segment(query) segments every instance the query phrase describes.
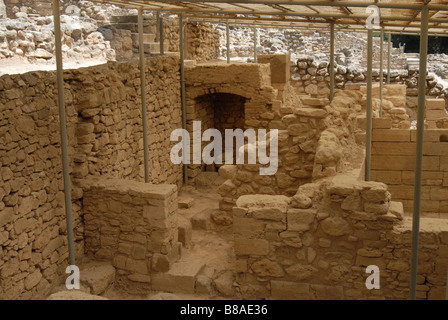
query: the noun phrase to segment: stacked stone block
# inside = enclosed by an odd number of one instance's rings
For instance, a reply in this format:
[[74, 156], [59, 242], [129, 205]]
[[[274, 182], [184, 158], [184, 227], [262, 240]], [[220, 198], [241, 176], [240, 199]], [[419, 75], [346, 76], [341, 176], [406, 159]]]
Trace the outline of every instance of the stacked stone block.
[[[54, 285], [58, 285], [65, 277], [68, 254], [63, 188], [59, 120], [55, 72], [32, 72], [19, 75], [5, 75], [0, 78], [0, 288], [0, 299], [25, 299], [45, 297]], [[140, 75], [137, 62], [127, 63], [112, 63], [87, 69], [70, 70], [64, 72], [70, 167], [72, 182], [72, 207], [76, 254], [82, 257], [84, 244], [84, 233], [82, 205], [83, 191], [75, 182], [89, 176], [103, 176], [143, 181], [143, 131], [141, 122]], [[181, 127], [179, 88], [179, 59], [174, 56], [147, 59], [149, 137], [150, 145], [150, 177], [152, 183], [182, 184], [182, 168], [171, 163], [169, 155], [173, 143], [169, 140], [171, 131]]]
[[445, 101], [440, 99], [439, 100], [433, 99], [427, 99], [426, 102], [426, 120], [427, 128], [432, 129], [437, 129], [438, 127], [437, 122], [444, 122], [447, 120], [448, 116], [447, 112], [445, 108]]
[[[254, 195], [240, 197], [233, 210], [234, 222], [235, 269], [241, 294], [246, 299], [302, 300], [351, 299], [407, 299], [409, 295], [410, 255], [412, 223], [410, 219], [402, 220], [403, 209], [400, 203], [392, 201], [386, 185], [374, 182], [361, 182], [345, 176], [338, 177], [302, 186], [294, 197]], [[445, 221], [439, 222], [430, 219], [422, 221], [421, 236], [421, 258], [419, 263], [417, 296], [421, 299], [443, 299], [447, 264], [446, 254], [448, 225]], [[369, 290], [366, 286], [366, 268], [372, 265], [378, 266], [380, 271], [380, 290]]]
[[[402, 201], [406, 212], [412, 212], [413, 208], [415, 173], [414, 175], [416, 156], [416, 143], [417, 137], [416, 130], [409, 130], [391, 129], [391, 123], [385, 119], [373, 119], [374, 125], [372, 140], [372, 180], [379, 181], [389, 184], [389, 189], [395, 199]], [[445, 139], [448, 135], [448, 129], [426, 129], [424, 136], [423, 167], [422, 194], [422, 211], [431, 217], [446, 217], [448, 206], [447, 198], [448, 194], [447, 167], [448, 147]], [[426, 104], [431, 105], [431, 99]], [[376, 125], [377, 121], [382, 123]]]
[[97, 260], [104, 260], [112, 262], [117, 271], [117, 275], [138, 283], [150, 283], [150, 275], [154, 272], [166, 272], [179, 256], [180, 250], [177, 228], [177, 187], [173, 185], [155, 185], [116, 179], [83, 180], [84, 196], [83, 202], [85, 226], [85, 250], [87, 255], [93, 257]]
[[[298, 58], [297, 63], [291, 67], [291, 78], [298, 93], [312, 95], [317, 97], [329, 95], [329, 87], [330, 81], [329, 64], [326, 60], [321, 62], [312, 57], [303, 56]], [[391, 84], [402, 84], [406, 85], [406, 93], [407, 97], [406, 105], [410, 108], [416, 108], [418, 92], [418, 72], [414, 70], [404, 70], [399, 72], [395, 71], [391, 73]], [[341, 89], [345, 88], [347, 84], [353, 83], [358, 84], [366, 83], [367, 71], [358, 68], [335, 64], [335, 85], [337, 89]], [[427, 75], [427, 95], [431, 97], [446, 100], [447, 94], [442, 84], [438, 82], [433, 75]], [[381, 77], [378, 71], [374, 69], [373, 74], [373, 82], [379, 82]], [[385, 80], [387, 75], [385, 72], [384, 78]]]

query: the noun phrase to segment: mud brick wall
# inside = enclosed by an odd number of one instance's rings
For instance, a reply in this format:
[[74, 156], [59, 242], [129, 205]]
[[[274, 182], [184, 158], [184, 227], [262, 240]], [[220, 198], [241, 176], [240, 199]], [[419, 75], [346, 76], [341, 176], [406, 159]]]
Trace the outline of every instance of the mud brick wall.
[[[317, 299], [408, 299], [410, 273], [412, 220], [402, 218], [403, 208], [399, 202], [393, 202], [385, 184], [373, 182], [361, 182], [345, 176], [338, 177], [302, 186], [294, 197], [254, 195], [240, 197], [233, 211], [234, 221], [233, 227], [234, 239], [236, 281], [243, 298], [248, 299], [300, 300]], [[417, 295], [419, 299], [444, 299], [446, 271], [448, 264], [448, 224], [446, 220], [423, 219], [421, 224], [419, 265]], [[380, 290], [368, 290], [365, 285], [367, 277], [366, 268], [374, 264], [380, 268]]]
[[[373, 130], [372, 143], [372, 180], [387, 183], [394, 199], [402, 201], [406, 212], [413, 212], [414, 187], [415, 177], [416, 140], [417, 140], [416, 130], [400, 130], [390, 129], [390, 121], [381, 120], [374, 120], [375, 125]], [[446, 138], [448, 134], [448, 129], [425, 129], [424, 141], [422, 193], [422, 212], [431, 217], [448, 217], [448, 145]], [[434, 102], [428, 101], [428, 105]]]
[[171, 264], [178, 258], [179, 252], [177, 225], [177, 187], [173, 185], [155, 185], [116, 179], [97, 179], [81, 181], [84, 191], [84, 198], [83, 202], [85, 227], [85, 249], [87, 256], [91, 256], [98, 260], [111, 261], [117, 270], [117, 274], [123, 279], [139, 283], [150, 283], [150, 273], [155, 272], [164, 272], [169, 270]]
[[[62, 174], [56, 80], [55, 72], [31, 72], [20, 75], [4, 75], [0, 80], [0, 299], [24, 299], [45, 297], [53, 285], [58, 285], [65, 276], [68, 255]], [[115, 63], [77, 70], [64, 71], [70, 167], [72, 182], [72, 204], [77, 256], [83, 255], [84, 237], [82, 204], [83, 192], [75, 181], [91, 176], [104, 176], [143, 182], [143, 132], [141, 123], [140, 76], [137, 62]], [[150, 156], [150, 177], [152, 183], [178, 184], [182, 182], [182, 167], [170, 164], [169, 153], [173, 144], [169, 139], [171, 130], [181, 127], [179, 61], [176, 56], [147, 59], [147, 68], [148, 90], [147, 90]]]

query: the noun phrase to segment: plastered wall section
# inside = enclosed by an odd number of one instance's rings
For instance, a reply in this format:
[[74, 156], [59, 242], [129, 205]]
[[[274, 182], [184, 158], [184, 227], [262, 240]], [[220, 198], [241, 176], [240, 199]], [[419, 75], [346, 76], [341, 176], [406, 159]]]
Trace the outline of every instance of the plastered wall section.
[[[417, 134], [416, 130], [406, 130], [390, 129], [390, 122], [386, 119], [375, 119], [372, 140], [372, 180], [387, 183], [392, 196], [403, 203], [406, 212], [413, 213], [413, 208], [415, 175], [416, 149]], [[421, 207], [426, 216], [448, 218], [448, 129], [425, 129], [424, 138], [423, 163], [422, 198]], [[427, 118], [434, 112], [444, 112], [444, 100], [427, 100]]]

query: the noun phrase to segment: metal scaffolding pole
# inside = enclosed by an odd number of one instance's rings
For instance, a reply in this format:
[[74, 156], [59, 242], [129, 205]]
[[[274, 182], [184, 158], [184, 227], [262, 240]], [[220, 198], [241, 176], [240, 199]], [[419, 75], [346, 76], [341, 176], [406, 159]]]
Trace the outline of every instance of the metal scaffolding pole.
[[145, 180], [146, 184], [150, 182], [149, 175], [149, 157], [148, 134], [147, 109], [146, 92], [146, 75], [145, 71], [146, 67], [145, 60], [145, 53], [143, 23], [143, 9], [139, 9], [138, 14], [139, 45], [139, 57], [140, 67], [141, 89], [142, 112], [143, 132], [144, 156]]
[[164, 55], [164, 32], [163, 23], [163, 19], [161, 16], [159, 19], [159, 34], [160, 50], [160, 54], [163, 55]]
[[421, 200], [422, 181], [423, 157], [424, 129], [426, 98], [427, 57], [428, 51], [428, 30], [429, 10], [426, 5], [421, 12], [422, 19], [420, 41], [420, 55], [419, 78], [418, 86], [419, 86], [418, 106], [417, 129], [417, 141], [416, 156], [415, 179], [414, 202], [413, 225], [412, 260], [411, 261], [411, 277], [410, 296], [411, 300], [416, 300], [417, 277], [418, 263], [418, 252], [419, 240], [420, 222]]
[[446, 293], [445, 300], [448, 300], [448, 267], [447, 270], [447, 276], [446, 289]]
[[159, 28], [160, 26], [159, 21], [160, 17], [160, 13], [158, 10], [156, 13], [156, 27], [155, 38], [155, 42], [159, 42], [160, 38], [159, 39], [160, 34], [160, 30]]
[[[180, 65], [181, 87], [181, 94], [182, 116], [182, 121], [183, 129], [185, 130], [187, 129], [186, 108], [186, 102], [185, 79], [184, 56], [185, 47], [184, 49], [184, 28], [183, 15], [179, 15], [179, 38], [180, 60]], [[188, 166], [185, 162], [183, 165], [183, 171], [184, 183], [188, 184]], [[186, 137], [183, 137], [183, 152], [186, 152], [190, 150], [188, 145], [186, 145]]]
[[390, 84], [391, 78], [391, 55], [392, 39], [392, 35], [389, 31], [388, 36], [388, 65], [387, 80], [387, 84]]
[[384, 67], [383, 56], [384, 32], [384, 27], [381, 31], [380, 38], [381, 38], [380, 45], [380, 110], [379, 117], [382, 118], [383, 116], [383, 92], [384, 76], [383, 72]]
[[227, 64], [230, 64], [230, 31], [229, 22], [227, 19], [226, 26], [226, 42]]
[[372, 83], [372, 79], [373, 57], [373, 29], [368, 29], [368, 55], [367, 62], [368, 60], [367, 71], [367, 113], [366, 118], [367, 122], [366, 143], [366, 181], [371, 181], [371, 164], [372, 142]]
[[61, 36], [62, 38], [60, 23], [60, 7], [59, 0], [53, 0], [54, 29], [55, 37], [55, 49], [56, 57], [57, 77], [58, 99], [60, 122], [60, 131], [61, 139], [63, 174], [64, 189], [65, 203], [66, 219], [69, 253], [69, 261], [70, 265], [76, 265], [75, 259], [74, 236], [72, 221], [71, 185], [70, 176], [68, 150], [68, 145], [65, 102], [62, 53], [62, 45]]
[[331, 69], [329, 71], [330, 75], [330, 102], [332, 102], [334, 97], [335, 85], [335, 33], [335, 24], [331, 22], [330, 29], [330, 64], [329, 68]]
[[258, 63], [258, 55], [257, 51], [258, 41], [258, 30], [255, 26], [254, 28], [254, 63]]

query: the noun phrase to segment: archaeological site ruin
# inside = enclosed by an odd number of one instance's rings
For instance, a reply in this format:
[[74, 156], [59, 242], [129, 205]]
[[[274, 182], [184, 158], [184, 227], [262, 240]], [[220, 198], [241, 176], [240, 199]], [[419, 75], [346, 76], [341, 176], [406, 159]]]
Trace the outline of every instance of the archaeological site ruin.
[[[59, 0], [0, 0], [0, 300], [443, 300], [448, 297], [448, 54], [428, 54], [428, 38], [448, 36], [448, 2], [444, 0], [282, 1], [278, 0], [224, 1], [113, 0], [83, 1]], [[394, 34], [420, 35], [420, 54], [409, 53], [391, 42]]]

